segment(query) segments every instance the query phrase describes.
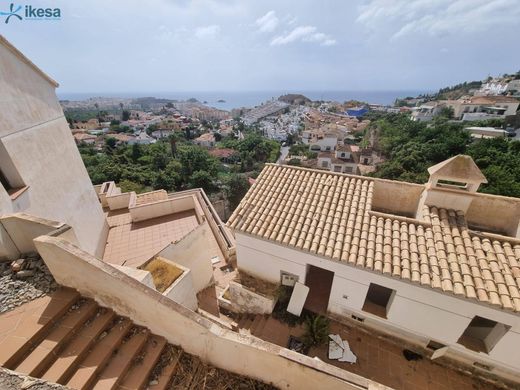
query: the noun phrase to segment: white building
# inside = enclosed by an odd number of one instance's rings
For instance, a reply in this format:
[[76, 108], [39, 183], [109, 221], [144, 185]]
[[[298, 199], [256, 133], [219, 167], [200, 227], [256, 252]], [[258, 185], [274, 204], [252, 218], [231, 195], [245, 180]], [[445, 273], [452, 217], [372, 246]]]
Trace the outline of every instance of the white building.
[[[329, 151], [334, 151], [338, 143], [338, 139], [336, 135], [331, 133], [326, 133], [324, 134], [319, 132], [314, 134], [308, 141], [309, 146], [309, 150], [314, 151], [320, 151], [324, 152]], [[305, 137], [304, 142], [305, 144]]]
[[433, 120], [434, 116], [438, 114], [441, 108], [441, 106], [436, 102], [430, 102], [417, 107], [412, 108], [411, 120], [416, 121], [429, 121]]
[[486, 180], [469, 156], [457, 156], [429, 169], [430, 181], [424, 185], [353, 176], [286, 166], [268, 165], [228, 221], [228, 225], [234, 230], [237, 242], [237, 262], [239, 270], [260, 279], [279, 284], [285, 275], [306, 285], [310, 289], [302, 301], [307, 309], [341, 318], [347, 317], [425, 348], [437, 349], [433, 356], [455, 359], [476, 369], [483, 369], [518, 382], [520, 374], [520, 199], [475, 193]]
[[[78, 151], [61, 107], [55, 93], [58, 84], [38, 68], [0, 35], [0, 100], [2, 104], [2, 112], [0, 120], [0, 215], [21, 212], [56, 221], [64, 222], [73, 227], [79, 244], [83, 249], [92, 254], [101, 255], [104, 248], [108, 227], [102, 210]], [[3, 229], [0, 233], [0, 257], [16, 257], [18, 251], [16, 247], [10, 244], [10, 239]]]
[[335, 152], [321, 152], [318, 154], [317, 167], [320, 169], [326, 169], [332, 172], [358, 174], [359, 153], [354, 153], [350, 145], [338, 145]]

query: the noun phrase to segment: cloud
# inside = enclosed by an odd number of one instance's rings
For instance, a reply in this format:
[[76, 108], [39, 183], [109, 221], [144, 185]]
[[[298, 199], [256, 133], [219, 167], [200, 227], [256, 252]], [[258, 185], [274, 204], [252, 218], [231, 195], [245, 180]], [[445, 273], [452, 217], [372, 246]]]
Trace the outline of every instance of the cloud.
[[437, 37], [462, 33], [472, 33], [486, 31], [495, 27], [513, 25], [517, 24], [520, 17], [520, 3], [516, 0], [395, 0], [391, 2], [384, 0], [370, 0], [365, 4], [360, 6], [357, 21], [373, 32], [380, 31], [388, 35], [394, 40], [419, 33]]
[[285, 45], [291, 43], [299, 41], [304, 42], [308, 42], [317, 43], [324, 46], [331, 46], [337, 43], [335, 39], [328, 35], [317, 31], [317, 28], [314, 26], [298, 26], [291, 31], [287, 33], [277, 36], [273, 38], [270, 44], [273, 46], [281, 45]]
[[258, 31], [263, 32], [272, 32], [276, 29], [279, 24], [279, 20], [277, 16], [276, 15], [275, 11], [271, 10], [261, 17], [256, 20], [255, 23], [258, 28]]
[[205, 26], [199, 27], [195, 29], [195, 36], [200, 39], [203, 39], [214, 38], [219, 34], [221, 29], [219, 25], [208, 25], [210, 26]]

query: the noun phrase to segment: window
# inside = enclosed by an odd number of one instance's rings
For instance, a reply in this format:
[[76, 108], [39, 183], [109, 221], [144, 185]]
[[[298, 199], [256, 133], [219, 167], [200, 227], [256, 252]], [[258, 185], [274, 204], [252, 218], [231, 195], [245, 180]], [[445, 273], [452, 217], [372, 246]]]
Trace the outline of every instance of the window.
[[362, 310], [367, 312], [378, 316], [383, 318], [387, 318], [387, 314], [393, 297], [395, 292], [396, 291], [373, 283], [370, 283], [369, 287], [365, 301]]
[[467, 348], [476, 352], [482, 352], [489, 353], [500, 339], [505, 335], [510, 328], [511, 327], [479, 316], [475, 316], [463, 333], [457, 342]]
[[325, 168], [329, 167], [328, 166], [328, 161], [323, 161], [322, 163], [322, 167]]
[[14, 196], [13, 194], [17, 193], [21, 189], [25, 187], [25, 185], [18, 172], [10, 156], [3, 143], [0, 140], [0, 181], [2, 186], [8, 194]]
[[341, 165], [335, 165], [334, 168], [334, 172], [341, 172], [342, 170], [342, 169]]
[[351, 166], [347, 166], [344, 168], [344, 172], [347, 173], [351, 173], [353, 172], [353, 168]]
[[12, 188], [9, 182], [5, 176], [1, 169], [0, 170], [0, 181], [5, 190], [9, 192]]

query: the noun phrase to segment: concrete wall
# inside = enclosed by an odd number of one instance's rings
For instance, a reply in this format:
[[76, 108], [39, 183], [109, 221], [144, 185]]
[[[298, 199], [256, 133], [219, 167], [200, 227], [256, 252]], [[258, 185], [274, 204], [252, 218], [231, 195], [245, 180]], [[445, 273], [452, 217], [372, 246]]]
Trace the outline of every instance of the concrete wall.
[[195, 311], [198, 307], [198, 303], [193, 283], [193, 273], [188, 269], [177, 264], [176, 263], [176, 267], [184, 270], [183, 274], [176, 279], [174, 283], [163, 292], [163, 296], [164, 295], [176, 302], [186, 307], [191, 310]]
[[372, 202], [372, 209], [377, 211], [390, 212], [394, 214], [410, 217], [415, 217], [416, 212], [419, 202], [419, 200], [424, 189], [424, 185], [415, 184], [403, 182], [396, 182], [384, 180], [374, 180], [374, 186]]
[[215, 255], [215, 249], [209, 245], [212, 239], [213, 234], [206, 222], [191, 232], [181, 240], [176, 243], [173, 243], [164, 248], [158, 255], [183, 266], [191, 270], [192, 274], [195, 291], [198, 292], [202, 290], [213, 283], [213, 270], [211, 262], [211, 258]]
[[47, 234], [65, 225], [59, 222], [46, 220], [22, 214], [13, 214], [0, 217], [0, 222], [3, 228], [8, 234], [19, 253], [37, 252], [33, 242], [33, 239], [41, 235]]
[[189, 195], [183, 197], [164, 200], [146, 204], [130, 207], [129, 211], [133, 222], [141, 221], [158, 217], [172, 214], [194, 209], [195, 207], [195, 200], [193, 196]]
[[254, 292], [248, 289], [241, 284], [231, 281], [228, 290], [233, 308], [235, 312], [259, 314], [271, 314], [277, 301], [273, 297], [270, 298]]
[[39, 217], [70, 224], [74, 229], [80, 244], [87, 252], [101, 256], [103, 251], [108, 229], [102, 210], [55, 94], [55, 86], [38, 71], [0, 36], [0, 99], [2, 110], [0, 117], [0, 142], [2, 146], [3, 159], [9, 159], [17, 174], [28, 190], [14, 200], [0, 185], [0, 215], [23, 212]]
[[519, 225], [520, 221], [520, 199], [495, 196], [491, 196], [481, 194], [475, 196], [466, 214], [466, 219], [469, 226], [478, 230], [497, 232], [514, 237], [520, 237]]
[[73, 245], [59, 238], [43, 236], [34, 240], [39, 252], [58, 283], [78, 290], [82, 295], [95, 299], [100, 305], [111, 308], [120, 315], [127, 316], [140, 325], [148, 327], [153, 333], [165, 337], [169, 342], [180, 346], [189, 353], [199, 356], [202, 360], [229, 371], [261, 380], [283, 389], [382, 389], [383, 387], [371, 381], [325, 363], [246, 335], [241, 335], [225, 329], [176, 303], [168, 298], [138, 282], [111, 266], [89, 255]]
[[[434, 340], [450, 346], [450, 355], [462, 357], [471, 363], [476, 361], [496, 367], [497, 374], [502, 369], [504, 376], [519, 376], [520, 369], [520, 315], [503, 311], [471, 300], [437, 292], [432, 289], [377, 273], [369, 271], [293, 249], [237, 232], [237, 253], [239, 269], [259, 278], [272, 282], [279, 283], [281, 270], [298, 275], [301, 283], [305, 281], [307, 265], [312, 265], [333, 271], [335, 273], [328, 306], [329, 311], [340, 316], [350, 316], [354, 314], [365, 319], [366, 324], [425, 346], [429, 340]], [[500, 341], [489, 354], [473, 352], [456, 343], [475, 315], [496, 321], [512, 327]], [[363, 311], [362, 308], [370, 283], [375, 283], [396, 291], [387, 315], [387, 320]]]

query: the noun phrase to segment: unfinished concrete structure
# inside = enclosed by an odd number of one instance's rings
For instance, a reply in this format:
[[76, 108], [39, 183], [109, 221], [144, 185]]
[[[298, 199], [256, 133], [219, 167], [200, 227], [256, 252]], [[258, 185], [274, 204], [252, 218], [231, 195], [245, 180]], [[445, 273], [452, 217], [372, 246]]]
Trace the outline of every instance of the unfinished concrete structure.
[[[85, 168], [82, 162], [63, 112], [55, 93], [58, 84], [43, 72], [0, 35], [0, 99], [2, 106], [2, 112], [0, 116], [0, 214], [23, 212], [39, 217], [66, 222], [75, 228], [76, 237], [83, 249], [92, 254], [100, 256], [103, 252], [108, 226]], [[0, 257], [17, 258], [19, 251], [6, 234], [4, 230], [0, 230]]]
[[342, 318], [351, 318], [422, 347], [434, 346], [437, 350], [436, 359], [444, 356], [512, 380], [518, 380], [520, 371], [520, 199], [476, 193], [478, 188], [486, 179], [469, 156], [457, 156], [430, 168], [430, 182], [420, 185], [285, 166], [267, 165], [228, 222], [237, 240], [237, 262], [239, 270], [260, 279], [279, 284], [287, 277], [311, 287], [304, 305], [309, 310]]
[[[219, 368], [262, 381], [278, 388], [369, 389], [383, 387], [371, 381], [295, 352], [225, 328], [194, 311], [193, 293], [212, 282], [208, 271], [215, 253], [230, 261], [234, 258], [234, 240], [220, 221], [203, 191], [195, 190], [170, 195], [163, 191], [144, 194], [124, 193], [112, 182], [92, 187], [54, 93], [55, 83], [4, 39], [0, 35], [0, 95], [2, 103], [0, 158], [2, 173], [0, 220], [0, 260], [8, 260], [30, 252], [40, 254], [51, 276], [61, 287], [59, 291], [13, 308], [3, 308], [0, 317], [0, 366], [74, 388], [164, 389], [177, 384], [186, 388], [197, 388], [196, 375], [182, 373], [179, 357], [181, 350]], [[161, 291], [146, 272], [150, 259], [173, 264], [180, 275]]]

